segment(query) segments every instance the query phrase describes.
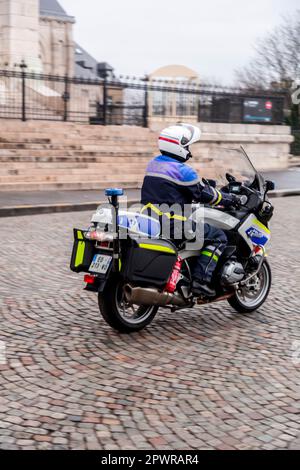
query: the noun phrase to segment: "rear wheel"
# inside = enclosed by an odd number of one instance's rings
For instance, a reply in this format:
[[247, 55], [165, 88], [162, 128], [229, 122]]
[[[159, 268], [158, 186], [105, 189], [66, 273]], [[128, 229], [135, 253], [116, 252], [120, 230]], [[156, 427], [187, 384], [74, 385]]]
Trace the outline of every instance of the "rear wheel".
[[108, 283], [103, 293], [99, 293], [98, 299], [100, 312], [105, 321], [113, 328], [122, 333], [130, 333], [139, 331], [143, 329], [152, 322], [158, 310], [158, 306], [142, 306], [132, 305], [127, 302], [123, 290], [124, 282], [119, 278], [112, 278]]
[[265, 260], [262, 265], [260, 271], [243, 286], [240, 286], [234, 295], [234, 296], [228, 299], [229, 304], [237, 311], [241, 313], [250, 313], [256, 310], [264, 303], [268, 296], [271, 286], [271, 271], [269, 263]]

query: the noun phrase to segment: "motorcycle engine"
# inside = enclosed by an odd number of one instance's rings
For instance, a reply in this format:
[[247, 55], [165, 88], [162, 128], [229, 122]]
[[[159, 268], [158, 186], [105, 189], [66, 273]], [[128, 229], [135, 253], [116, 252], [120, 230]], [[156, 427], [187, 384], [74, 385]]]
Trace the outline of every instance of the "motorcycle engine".
[[221, 270], [221, 284], [224, 286], [231, 285], [239, 282], [244, 278], [245, 274], [244, 268], [243, 268], [242, 264], [235, 260], [228, 260], [224, 265], [222, 269]]

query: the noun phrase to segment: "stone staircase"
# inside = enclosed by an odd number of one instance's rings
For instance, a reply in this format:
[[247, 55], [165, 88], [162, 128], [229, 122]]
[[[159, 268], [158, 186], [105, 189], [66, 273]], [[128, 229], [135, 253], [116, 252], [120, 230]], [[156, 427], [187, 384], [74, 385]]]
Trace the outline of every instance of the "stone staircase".
[[[157, 152], [157, 136], [163, 124], [159, 123], [155, 131], [139, 127], [127, 126], [104, 126], [46, 121], [29, 121], [24, 123], [19, 120], [0, 120], [0, 191], [79, 190], [97, 190], [112, 186], [120, 186], [128, 189], [137, 188], [141, 185], [147, 163]], [[224, 174], [228, 169], [228, 160], [223, 163], [221, 147], [238, 148], [242, 142], [258, 170], [287, 168], [288, 164], [289, 147], [292, 140], [290, 129], [284, 126], [252, 126], [204, 123], [200, 125], [203, 132], [201, 142], [193, 147], [194, 158], [190, 163], [200, 175], [205, 175], [206, 178], [214, 178], [216, 174], [216, 161], [218, 173]], [[295, 159], [292, 164], [297, 165], [299, 161]]]
[[125, 188], [137, 188], [142, 181], [146, 165], [150, 158], [156, 153], [156, 134], [148, 129], [137, 127], [111, 126], [107, 127], [68, 123], [32, 121], [24, 123], [17, 121], [2, 120], [0, 124], [0, 191], [71, 190], [103, 189], [108, 186], [121, 186]]

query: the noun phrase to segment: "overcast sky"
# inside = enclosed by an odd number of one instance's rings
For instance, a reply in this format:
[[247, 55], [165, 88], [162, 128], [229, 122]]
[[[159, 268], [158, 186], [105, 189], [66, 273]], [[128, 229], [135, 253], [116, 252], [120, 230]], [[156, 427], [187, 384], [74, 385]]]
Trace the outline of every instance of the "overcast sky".
[[119, 74], [142, 75], [153, 71], [160, 66], [171, 64], [182, 64], [192, 68], [205, 78], [215, 78], [224, 83], [230, 83], [234, 76], [234, 70], [240, 66], [247, 63], [253, 53], [253, 45], [257, 37], [262, 36], [280, 22], [282, 15], [293, 12], [300, 7], [299, 0], [58, 0], [68, 13], [76, 17], [75, 40], [90, 52], [99, 62], [104, 61], [109, 62]]

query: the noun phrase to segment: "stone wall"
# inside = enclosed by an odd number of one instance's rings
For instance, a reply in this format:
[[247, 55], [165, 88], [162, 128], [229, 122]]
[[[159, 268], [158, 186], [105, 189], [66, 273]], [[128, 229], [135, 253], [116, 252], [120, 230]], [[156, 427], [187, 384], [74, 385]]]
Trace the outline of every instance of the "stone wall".
[[31, 70], [41, 71], [41, 64], [39, 58], [39, 0], [7, 0], [0, 0], [0, 68], [8, 67], [13, 69], [16, 64], [20, 64], [23, 59]]
[[[254, 164], [258, 170], [270, 170], [287, 168], [290, 154], [290, 145], [293, 140], [290, 127], [277, 125], [233, 124], [207, 123], [197, 123], [202, 131], [201, 143], [194, 145], [194, 154], [197, 159], [220, 153], [220, 147], [229, 148], [236, 148], [242, 145], [250, 156]], [[153, 130], [158, 131], [164, 126], [168, 126], [168, 123], [156, 122], [152, 120], [151, 127]]]
[[[50, 190], [101, 189], [111, 186], [130, 188], [137, 188], [141, 186], [147, 164], [152, 157], [158, 154], [157, 140], [161, 126], [154, 131], [148, 128], [125, 126], [94, 126], [82, 124], [55, 122], [3, 120], [0, 127], [0, 191]], [[217, 179], [221, 183], [227, 170], [237, 177], [242, 176], [247, 179], [247, 168], [241, 168], [240, 159], [224, 151], [222, 147], [237, 148], [242, 142], [258, 170], [286, 168], [290, 137], [288, 127], [244, 126], [234, 126], [218, 124], [202, 124], [203, 136], [201, 143], [193, 145], [194, 158], [189, 162], [202, 177]]]
[[43, 65], [43, 72], [47, 74], [64, 76], [66, 75], [70, 77], [74, 76], [74, 51], [73, 26], [74, 20], [71, 18], [59, 19], [55, 17], [45, 16], [40, 17], [40, 39], [39, 43], [41, 60]]
[[74, 76], [74, 50], [75, 46], [73, 36], [73, 30], [74, 18], [67, 16], [63, 18], [46, 15], [40, 16], [40, 0], [0, 0], [0, 68], [14, 69], [16, 65], [20, 64], [23, 59], [26, 63], [29, 71], [42, 72], [53, 75]]

